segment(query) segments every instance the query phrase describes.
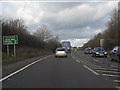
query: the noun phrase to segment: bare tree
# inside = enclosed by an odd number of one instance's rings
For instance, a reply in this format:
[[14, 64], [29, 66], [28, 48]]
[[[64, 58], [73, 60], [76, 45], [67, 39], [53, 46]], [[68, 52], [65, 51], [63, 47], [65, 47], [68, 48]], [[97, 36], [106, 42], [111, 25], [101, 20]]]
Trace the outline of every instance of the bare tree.
[[46, 41], [50, 39], [53, 35], [49, 32], [47, 26], [46, 25], [42, 25], [32, 34], [35, 35], [39, 40], [44, 41]]

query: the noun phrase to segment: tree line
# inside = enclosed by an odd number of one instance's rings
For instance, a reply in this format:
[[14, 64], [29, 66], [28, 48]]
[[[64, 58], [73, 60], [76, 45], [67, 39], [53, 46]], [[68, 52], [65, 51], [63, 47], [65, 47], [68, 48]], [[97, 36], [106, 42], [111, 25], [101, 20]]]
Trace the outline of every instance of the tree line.
[[120, 40], [119, 42], [120, 38], [120, 30], [118, 26], [120, 26], [119, 20], [120, 22], [119, 16], [120, 12], [119, 9], [114, 9], [110, 19], [107, 23], [106, 26], [107, 27], [105, 31], [101, 33], [99, 33], [91, 39], [86, 43], [83, 45], [83, 49], [87, 48], [88, 47], [94, 48], [95, 47], [100, 46], [100, 42], [101, 38], [103, 41], [103, 45], [102, 46], [107, 50], [111, 50], [114, 46], [119, 45], [120, 45]]
[[[40, 25], [40, 27], [32, 34], [29, 32], [22, 19], [13, 19], [15, 20], [11, 19], [13, 20], [9, 19], [2, 19], [0, 22], [2, 26], [2, 36], [5, 36], [18, 35], [18, 45], [16, 45], [17, 51], [20, 48], [24, 48], [35, 49], [40, 50], [44, 51], [43, 50], [47, 52], [48, 51], [54, 51], [56, 47], [58, 47], [60, 45], [59, 38], [56, 36], [52, 35], [52, 34], [48, 29], [46, 25]], [[6, 45], [2, 45], [2, 52], [5, 53], [6, 53], [7, 49], [6, 51]], [[12, 51], [13, 49], [13, 45], [9, 45], [10, 50]], [[24, 52], [27, 50], [22, 51]]]

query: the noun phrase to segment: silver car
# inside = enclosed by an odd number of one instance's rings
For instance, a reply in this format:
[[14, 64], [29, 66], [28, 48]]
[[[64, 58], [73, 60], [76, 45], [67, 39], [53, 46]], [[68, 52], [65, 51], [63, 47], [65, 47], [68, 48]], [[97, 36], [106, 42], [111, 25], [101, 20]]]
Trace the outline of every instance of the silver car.
[[62, 47], [58, 48], [55, 50], [55, 57], [67, 57], [67, 54], [65, 48], [60, 48]]
[[117, 47], [114, 47], [110, 53], [110, 57], [111, 61], [116, 61], [120, 62], [120, 46], [115, 46]]

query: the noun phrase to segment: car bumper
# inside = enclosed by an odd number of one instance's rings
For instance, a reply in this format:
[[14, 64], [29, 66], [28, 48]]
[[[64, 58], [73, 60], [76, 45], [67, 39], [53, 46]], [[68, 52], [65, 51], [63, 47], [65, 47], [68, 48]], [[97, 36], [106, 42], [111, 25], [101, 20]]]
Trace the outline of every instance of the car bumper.
[[96, 54], [96, 56], [102, 57], [106, 57], [108, 55], [106, 54]]
[[60, 54], [55, 54], [55, 56], [58, 56], [63, 57], [68, 55], [63, 53], [62, 53]]

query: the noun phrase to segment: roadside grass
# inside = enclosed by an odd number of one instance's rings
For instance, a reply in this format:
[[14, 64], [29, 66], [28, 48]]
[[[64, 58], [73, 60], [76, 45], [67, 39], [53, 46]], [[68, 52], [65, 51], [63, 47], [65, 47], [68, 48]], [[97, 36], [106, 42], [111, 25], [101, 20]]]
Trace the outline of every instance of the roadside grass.
[[16, 57], [13, 55], [9, 55], [9, 57], [6, 53], [2, 53], [2, 65], [10, 64], [13, 63], [18, 62], [23, 60], [32, 58], [42, 56], [49, 55], [53, 53], [53, 52], [46, 50], [42, 50], [33, 48], [29, 48], [23, 47], [25, 48], [21, 47], [23, 48], [18, 48], [16, 52]]

